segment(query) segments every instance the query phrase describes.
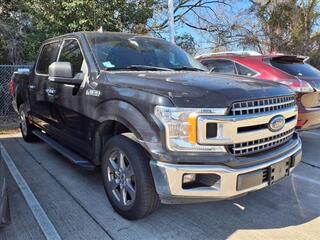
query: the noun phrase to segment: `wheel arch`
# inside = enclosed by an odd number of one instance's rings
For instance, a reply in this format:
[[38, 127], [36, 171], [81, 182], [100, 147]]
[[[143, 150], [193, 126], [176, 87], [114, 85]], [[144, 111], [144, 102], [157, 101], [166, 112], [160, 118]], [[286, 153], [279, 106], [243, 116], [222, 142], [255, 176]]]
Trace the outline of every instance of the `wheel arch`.
[[95, 131], [94, 151], [95, 153], [94, 162], [96, 165], [100, 165], [100, 161], [103, 150], [104, 145], [111, 137], [119, 134], [123, 134], [130, 133], [129, 138], [141, 145], [146, 151], [148, 153], [150, 150], [145, 142], [160, 142], [160, 138], [159, 134], [143, 114], [139, 110], [129, 103], [117, 100], [113, 100], [101, 105], [96, 109], [95, 113], [99, 123]]

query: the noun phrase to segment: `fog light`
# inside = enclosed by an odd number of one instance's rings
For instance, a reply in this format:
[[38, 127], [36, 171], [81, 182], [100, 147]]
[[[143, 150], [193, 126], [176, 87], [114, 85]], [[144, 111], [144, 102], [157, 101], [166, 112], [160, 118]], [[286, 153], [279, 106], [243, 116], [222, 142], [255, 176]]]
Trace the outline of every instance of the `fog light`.
[[196, 174], [184, 174], [183, 177], [183, 185], [186, 185], [194, 183], [196, 180]]
[[194, 174], [187, 173], [183, 175], [182, 184], [182, 188], [185, 189], [192, 189], [204, 187], [208, 187], [214, 190], [220, 189], [220, 183], [221, 178], [219, 175], [215, 174], [200, 173]]

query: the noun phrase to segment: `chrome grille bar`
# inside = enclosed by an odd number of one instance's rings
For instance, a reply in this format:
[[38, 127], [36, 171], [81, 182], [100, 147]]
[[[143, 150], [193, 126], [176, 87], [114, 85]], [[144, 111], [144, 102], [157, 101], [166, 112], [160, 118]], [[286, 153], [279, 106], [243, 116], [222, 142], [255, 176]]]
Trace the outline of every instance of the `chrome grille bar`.
[[237, 102], [232, 105], [231, 112], [233, 116], [241, 115], [254, 114], [264, 112], [277, 111], [275, 110], [285, 109], [296, 105], [294, 96], [284, 96], [282, 97], [278, 97], [263, 99], [251, 100], [247, 101]]
[[267, 150], [268, 149], [278, 146], [288, 141], [292, 138], [294, 132], [294, 128], [285, 132], [269, 137], [252, 141], [235, 144], [229, 146], [229, 151], [233, 154], [237, 156], [240, 156], [247, 155]]

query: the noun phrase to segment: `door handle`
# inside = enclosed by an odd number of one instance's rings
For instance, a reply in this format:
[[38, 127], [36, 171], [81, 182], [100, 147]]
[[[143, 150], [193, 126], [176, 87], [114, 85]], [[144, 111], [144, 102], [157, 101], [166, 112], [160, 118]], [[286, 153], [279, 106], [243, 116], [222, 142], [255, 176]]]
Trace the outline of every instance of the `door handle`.
[[36, 86], [34, 85], [30, 85], [27, 87], [31, 90], [35, 90], [36, 88]]
[[56, 92], [57, 91], [53, 88], [49, 88], [45, 89], [45, 90], [47, 94], [47, 95], [54, 96]]

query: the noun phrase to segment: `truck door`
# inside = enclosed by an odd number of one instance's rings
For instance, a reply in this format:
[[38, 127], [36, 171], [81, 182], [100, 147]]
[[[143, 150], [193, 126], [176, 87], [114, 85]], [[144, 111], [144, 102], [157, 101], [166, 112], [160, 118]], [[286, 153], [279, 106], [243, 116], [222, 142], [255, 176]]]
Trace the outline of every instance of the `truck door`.
[[50, 93], [48, 86], [48, 69], [50, 64], [56, 61], [59, 49], [59, 41], [53, 41], [44, 44], [41, 48], [38, 58], [37, 62], [34, 69], [33, 74], [30, 78], [28, 88], [30, 104], [30, 108], [33, 122], [44, 129], [47, 129], [52, 121], [50, 112], [50, 108], [48, 100], [48, 97]]
[[[54, 120], [53, 125], [55, 129], [54, 136], [60, 142], [82, 155], [89, 158], [91, 149], [89, 133], [90, 119], [84, 115], [86, 103], [85, 91], [82, 87], [49, 81], [48, 83], [50, 88], [54, 91], [54, 95], [49, 98], [51, 105], [51, 118]], [[82, 52], [78, 39], [71, 38], [63, 41], [58, 59], [61, 62], [70, 62], [73, 70], [73, 77], [79, 76], [85, 80], [88, 76], [88, 66]]]

